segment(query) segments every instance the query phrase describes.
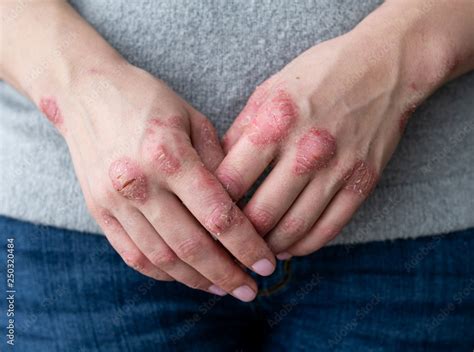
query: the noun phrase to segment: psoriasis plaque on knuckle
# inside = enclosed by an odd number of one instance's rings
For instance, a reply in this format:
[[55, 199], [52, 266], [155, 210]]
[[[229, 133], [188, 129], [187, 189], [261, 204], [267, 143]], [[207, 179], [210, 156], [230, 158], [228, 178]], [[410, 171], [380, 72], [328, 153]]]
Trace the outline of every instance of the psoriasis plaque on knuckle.
[[344, 189], [365, 197], [369, 195], [375, 187], [378, 180], [378, 175], [376, 171], [369, 165], [364, 161], [358, 160], [354, 165], [350, 171], [345, 175], [344, 180], [345, 184]]
[[109, 168], [109, 175], [113, 188], [120, 194], [127, 199], [141, 202], [142, 203], [146, 201], [148, 197], [148, 185], [147, 178], [140, 166], [135, 162], [126, 156], [112, 162]]
[[170, 152], [166, 146], [161, 144], [155, 146], [151, 151], [151, 157], [158, 171], [162, 172], [167, 175], [172, 175], [177, 173], [180, 169], [181, 165], [180, 161], [176, 158], [172, 152]]
[[256, 116], [252, 119], [249, 134], [250, 141], [256, 145], [266, 145], [279, 143], [287, 137], [298, 118], [298, 109], [292, 98], [285, 90], [279, 88], [259, 106]]
[[[143, 159], [151, 163], [157, 171], [162, 173], [167, 176], [173, 175], [179, 172], [181, 168], [181, 162], [171, 150], [170, 145], [179, 144], [179, 137], [174, 137], [175, 132], [168, 129], [172, 128], [181, 124], [181, 120], [173, 116], [164, 121], [155, 118], [148, 121], [148, 125], [145, 131], [145, 137], [142, 148]], [[170, 143], [165, 143], [164, 136], [168, 136], [174, 142]]]
[[337, 147], [335, 138], [326, 130], [313, 127], [297, 141], [297, 146], [296, 155], [293, 168], [293, 172], [297, 175], [302, 175], [325, 168], [327, 167], [329, 163], [334, 157], [336, 153]]
[[219, 206], [215, 208], [207, 219], [206, 224], [212, 234], [219, 236], [225, 232], [233, 226], [236, 220], [237, 216], [237, 210], [235, 209], [235, 205], [231, 202], [221, 202]]

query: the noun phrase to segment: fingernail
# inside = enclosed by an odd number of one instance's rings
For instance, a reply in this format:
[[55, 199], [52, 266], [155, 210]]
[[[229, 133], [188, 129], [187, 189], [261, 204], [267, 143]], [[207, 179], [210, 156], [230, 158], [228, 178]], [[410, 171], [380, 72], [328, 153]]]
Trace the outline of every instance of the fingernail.
[[267, 259], [261, 259], [252, 265], [252, 269], [257, 273], [260, 275], [265, 276], [272, 274], [275, 268], [273, 264]]
[[234, 290], [232, 293], [234, 296], [242, 301], [247, 302], [251, 301], [256, 297], [256, 293], [248, 286], [247, 285], [243, 285]]
[[283, 252], [276, 255], [276, 257], [280, 260], [287, 260], [291, 258], [293, 256], [289, 253], [287, 252]]
[[208, 291], [219, 296], [223, 296], [227, 295], [227, 292], [223, 290], [223, 289], [216, 285], [213, 285], [208, 288]]

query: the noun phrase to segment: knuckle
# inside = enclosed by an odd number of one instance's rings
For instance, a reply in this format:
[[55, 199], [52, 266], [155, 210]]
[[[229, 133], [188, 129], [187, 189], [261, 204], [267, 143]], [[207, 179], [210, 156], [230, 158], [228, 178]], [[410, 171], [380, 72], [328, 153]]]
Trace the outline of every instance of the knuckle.
[[344, 178], [345, 186], [344, 184], [344, 189], [355, 193], [361, 196], [365, 197], [369, 195], [375, 187], [379, 177], [376, 171], [369, 165], [365, 162], [359, 159], [352, 168], [346, 175]]
[[252, 223], [258, 232], [262, 235], [266, 234], [275, 224], [275, 210], [271, 206], [264, 204], [253, 205], [248, 211], [245, 212], [249, 219]]
[[245, 193], [245, 188], [242, 175], [234, 168], [230, 166], [224, 166], [226, 167], [219, 168], [216, 173], [216, 177], [217, 177], [225, 189], [230, 195], [234, 200], [236, 200], [243, 196], [244, 191]]
[[149, 253], [148, 257], [150, 261], [154, 266], [164, 268], [168, 268], [173, 266], [177, 263], [178, 259], [175, 253], [169, 249], [165, 248], [165, 249], [154, 250]]
[[332, 160], [336, 153], [336, 140], [326, 129], [318, 129], [313, 127], [298, 140], [297, 145], [297, 149], [294, 167], [294, 174], [301, 175], [322, 169], [328, 166], [330, 161]]
[[167, 143], [151, 141], [146, 141], [143, 147], [142, 155], [143, 159], [150, 163], [153, 169], [159, 173], [165, 176], [170, 176], [176, 174], [180, 171], [181, 167], [181, 162], [171, 149], [169, 145], [173, 143]]
[[349, 160], [338, 160], [338, 161], [334, 166], [331, 171], [333, 173], [333, 177], [332, 179], [334, 183], [340, 186], [344, 185], [346, 181], [344, 180], [348, 178], [353, 166], [353, 162]]
[[307, 228], [306, 223], [304, 219], [299, 217], [286, 217], [281, 223], [279, 229], [279, 233], [288, 238], [293, 238], [297, 236], [303, 235], [307, 230]]
[[308, 224], [303, 218], [290, 216], [285, 218], [278, 224], [273, 233], [269, 241], [269, 245], [273, 251], [279, 251], [285, 248], [290, 244], [294, 243], [305, 234], [307, 233], [308, 229]]
[[228, 231], [232, 227], [241, 221], [241, 216], [239, 213], [235, 204], [229, 201], [230, 202], [223, 202], [216, 206], [211, 212], [207, 218], [205, 222], [206, 226], [211, 233], [218, 236]]
[[123, 157], [112, 162], [109, 168], [109, 177], [114, 190], [124, 197], [130, 200], [144, 201], [147, 197], [148, 191], [148, 187], [147, 178], [139, 164], [127, 157]]
[[185, 112], [180, 113], [172, 114], [160, 114], [156, 117], [149, 119], [147, 123], [146, 134], [150, 138], [158, 134], [162, 131], [172, 129], [178, 130], [182, 130], [186, 131], [188, 128], [188, 122], [189, 118]]
[[333, 239], [339, 234], [341, 230], [341, 226], [337, 224], [333, 223], [329, 223], [331, 224], [320, 225], [316, 230], [316, 235], [322, 239], [326, 241], [329, 241]]
[[174, 279], [166, 273], [158, 269], [155, 269], [153, 273], [153, 275], [150, 275], [155, 279], [161, 281], [174, 281]]
[[125, 251], [121, 253], [121, 255], [125, 263], [131, 268], [140, 272], [143, 272], [146, 266], [146, 258], [144, 255], [137, 251]]
[[220, 287], [226, 290], [236, 288], [234, 287], [239, 286], [235, 283], [236, 275], [230, 271], [225, 271], [227, 272], [223, 272], [219, 273], [213, 281], [216, 284]]
[[158, 118], [150, 119], [140, 151], [142, 160], [145, 160], [152, 170], [164, 176], [169, 176], [177, 174], [183, 169], [183, 165], [189, 158], [191, 141], [187, 129], [189, 126], [189, 120], [179, 115], [161, 119]]
[[278, 143], [282, 141], [288, 136], [298, 117], [298, 108], [289, 94], [283, 88], [277, 88], [262, 104], [259, 108], [258, 113], [263, 118], [255, 118], [253, 121], [252, 130], [249, 136], [252, 143], [259, 145], [264, 145], [272, 143]]
[[97, 209], [92, 213], [95, 218], [102, 227], [106, 229], [114, 228], [115, 229], [119, 225], [118, 221], [108, 210], [104, 209]]
[[257, 241], [253, 240], [243, 244], [239, 244], [234, 247], [232, 251], [234, 255], [239, 261], [245, 265], [249, 266], [249, 265], [254, 263], [258, 260], [269, 255], [270, 250], [264, 242], [260, 243]]
[[200, 259], [205, 251], [204, 250], [204, 246], [203, 241], [195, 236], [192, 236], [184, 240], [176, 245], [175, 251], [178, 257], [182, 259], [186, 262], [194, 262]]

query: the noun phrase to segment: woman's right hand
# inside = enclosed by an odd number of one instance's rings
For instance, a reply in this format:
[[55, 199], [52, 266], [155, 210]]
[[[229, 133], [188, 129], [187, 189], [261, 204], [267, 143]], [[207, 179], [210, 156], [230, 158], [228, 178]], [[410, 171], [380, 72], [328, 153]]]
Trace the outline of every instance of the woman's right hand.
[[[162, 280], [178, 280], [191, 287], [219, 294], [227, 292], [244, 301], [253, 300], [257, 291], [257, 285], [232, 258], [264, 276], [274, 271], [275, 259], [270, 250], [212, 173], [224, 157], [214, 129], [207, 119], [180, 98], [162, 82], [128, 63], [65, 1], [43, 2], [29, 2], [19, 10], [14, 2], [0, 2], [0, 12], [4, 18], [0, 41], [5, 48], [0, 57], [0, 77], [32, 99], [61, 132], [68, 144], [73, 161], [88, 207], [114, 247], [129, 265], [148, 276]], [[216, 237], [219, 242], [213, 240], [209, 232]]]
[[243, 301], [251, 301], [258, 291], [255, 281], [233, 260], [232, 256], [249, 268], [263, 276], [273, 273], [275, 262], [274, 256], [248, 220], [212, 173], [224, 157], [214, 128], [208, 120], [179, 97], [162, 82], [144, 71], [118, 60], [116, 64], [88, 68], [82, 71], [72, 85], [71, 93], [44, 92], [37, 104], [49, 120], [56, 125], [68, 144], [78, 178], [91, 213], [103, 230], [111, 244], [129, 266], [146, 275], [159, 280], [177, 280], [191, 287], [222, 295], [228, 293]]

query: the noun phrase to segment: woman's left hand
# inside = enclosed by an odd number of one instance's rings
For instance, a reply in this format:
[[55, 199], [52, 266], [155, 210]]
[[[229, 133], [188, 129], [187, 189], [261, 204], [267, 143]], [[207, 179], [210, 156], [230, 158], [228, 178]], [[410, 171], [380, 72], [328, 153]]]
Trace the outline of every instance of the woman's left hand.
[[271, 248], [282, 259], [295, 255], [305, 255], [317, 250], [337, 235], [374, 188], [382, 171], [398, 145], [408, 118], [417, 106], [439, 86], [466, 68], [461, 66], [464, 51], [432, 24], [440, 14], [439, 2], [427, 7], [425, 1], [402, 2], [395, 1], [384, 4], [352, 31], [342, 36], [315, 46], [302, 54], [256, 89], [245, 107], [224, 137], [223, 143], [227, 155], [215, 172], [234, 200], [239, 200], [272, 162], [272, 170], [243, 210], [262, 236], [266, 235]]

